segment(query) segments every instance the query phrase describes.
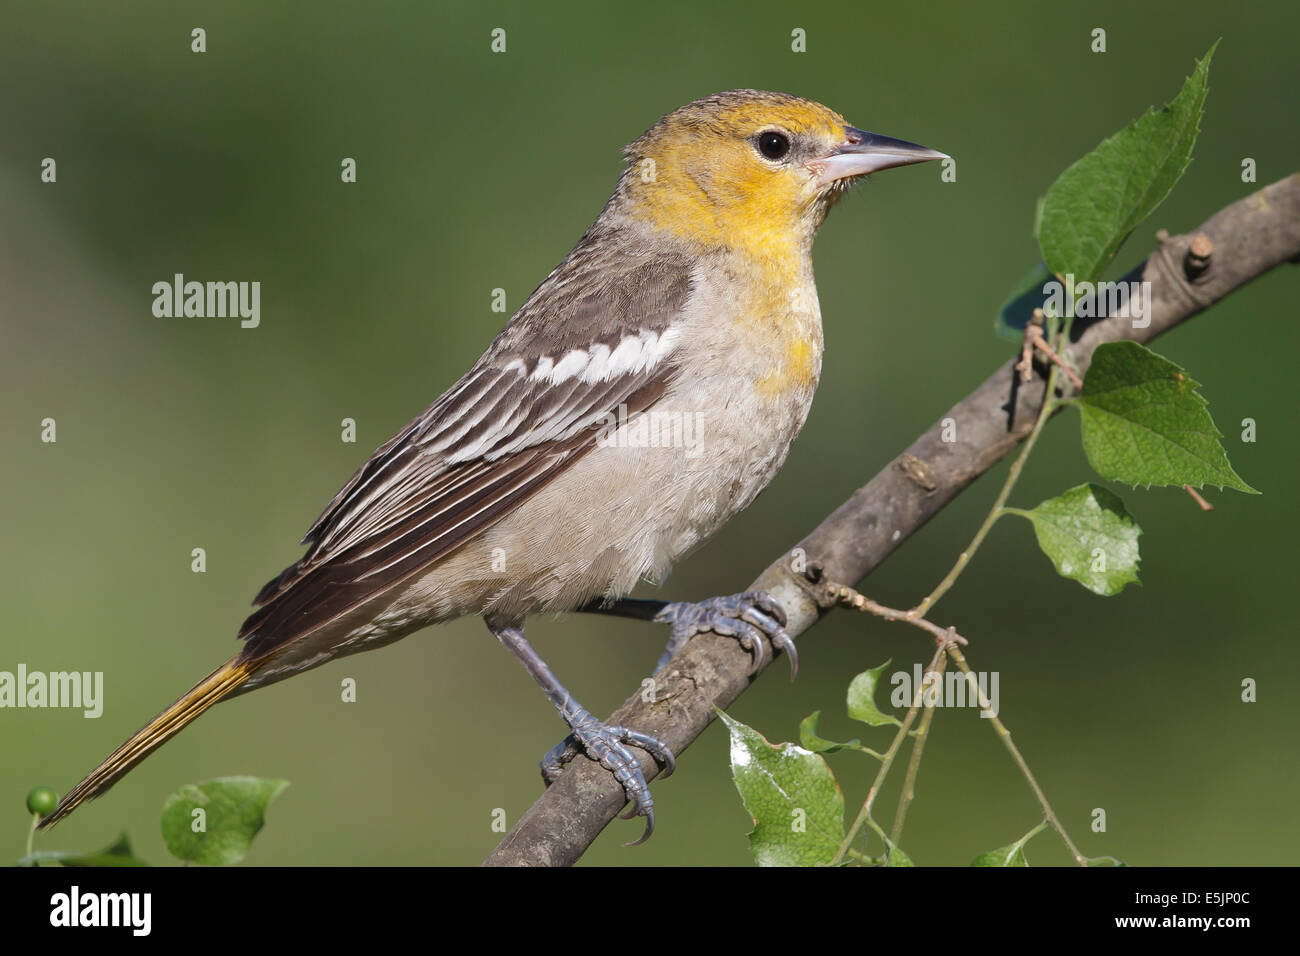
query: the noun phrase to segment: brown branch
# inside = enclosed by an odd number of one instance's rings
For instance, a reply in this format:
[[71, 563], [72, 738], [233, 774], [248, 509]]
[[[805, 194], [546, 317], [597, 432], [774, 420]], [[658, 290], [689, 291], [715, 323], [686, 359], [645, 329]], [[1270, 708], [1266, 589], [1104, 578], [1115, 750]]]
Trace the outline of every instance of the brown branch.
[[[942, 441], [943, 424], [937, 424], [839, 507], [793, 549], [780, 557], [750, 587], [767, 590], [786, 609], [792, 637], [806, 632], [835, 602], [816, 582], [819, 574], [834, 581], [857, 583], [970, 484], [1015, 448], [1029, 433], [1042, 402], [1044, 389], [1036, 383], [1022, 386], [1015, 368], [1020, 356], [1013, 356], [976, 390], [941, 417], [956, 422], [957, 441]], [[1151, 282], [1148, 325], [1136, 329], [1131, 319], [1076, 320], [1075, 340], [1066, 351], [1071, 364], [1083, 374], [1097, 344], [1124, 339], [1147, 343], [1283, 262], [1300, 260], [1300, 174], [1294, 174], [1221, 210], [1197, 229], [1180, 237], [1160, 234], [1156, 250], [1125, 278]], [[727, 708], [753, 680], [750, 656], [732, 639], [703, 634], [693, 640], [658, 679], [653, 702], [645, 702], [639, 692], [616, 711], [609, 721], [655, 735], [680, 755], [714, 718], [714, 707]], [[568, 865], [574, 863], [625, 804], [624, 794], [608, 772], [587, 758], [577, 758], [540, 797], [487, 859], [484, 865]], [[641, 762], [648, 779], [656, 775], [655, 763], [646, 755]], [[1191, 249], [1198, 233], [1211, 240]], [[810, 569], [802, 574], [804, 555]]]

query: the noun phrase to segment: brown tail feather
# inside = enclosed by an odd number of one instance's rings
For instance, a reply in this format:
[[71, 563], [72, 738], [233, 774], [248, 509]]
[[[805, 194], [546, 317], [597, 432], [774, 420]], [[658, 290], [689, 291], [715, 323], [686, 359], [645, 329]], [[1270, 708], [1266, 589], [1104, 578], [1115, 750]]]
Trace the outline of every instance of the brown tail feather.
[[85, 801], [101, 795], [129, 771], [206, 710], [229, 695], [271, 659], [242, 660], [237, 656], [216, 669], [133, 735], [61, 799], [53, 811], [39, 821], [38, 830], [51, 827]]

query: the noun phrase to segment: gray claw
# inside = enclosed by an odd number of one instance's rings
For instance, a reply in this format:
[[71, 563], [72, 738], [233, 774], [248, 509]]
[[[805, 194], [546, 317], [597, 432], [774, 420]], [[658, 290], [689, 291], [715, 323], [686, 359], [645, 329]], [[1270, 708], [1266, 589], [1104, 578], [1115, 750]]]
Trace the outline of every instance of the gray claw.
[[545, 754], [540, 762], [540, 767], [544, 782], [549, 787], [558, 777], [564, 765], [571, 761], [580, 751], [572, 733], [561, 741]]
[[797, 674], [798, 660], [794, 643], [784, 628], [788, 620], [783, 609], [767, 592], [751, 591], [736, 595], [711, 598], [698, 603], [682, 602], [667, 604], [654, 620], [673, 624], [671, 638], [656, 667], [657, 674], [695, 634], [711, 631], [724, 636], [735, 637], [744, 649], [750, 650], [754, 658], [751, 673], [759, 670], [766, 662], [766, 652], [762, 636], [766, 635], [775, 649], [785, 652], [790, 660], [792, 681]]
[[664, 779], [675, 771], [675, 757], [669, 748], [655, 737], [624, 727], [618, 726], [609, 728], [612, 733], [618, 734], [623, 742], [631, 744], [649, 753], [663, 769], [659, 776]]
[[[652, 809], [645, 813], [647, 822], [643, 834], [636, 840], [621, 844], [626, 847], [631, 847], [640, 845], [647, 841], [654, 832], [654, 815]], [[621, 814], [621, 819], [630, 819], [637, 814], [634, 813]]]
[[790, 664], [790, 680], [793, 682], [797, 676], [798, 670], [798, 656], [795, 643], [783, 629], [771, 637], [772, 645], [787, 654]]
[[741, 596], [750, 598], [755, 605], [776, 619], [777, 623], [783, 628], [788, 622], [787, 617], [782, 607], [766, 591], [758, 591], [754, 592], [747, 592]]
[[628, 810], [620, 817], [627, 820], [640, 815], [647, 817], [647, 826], [641, 837], [626, 846], [639, 845], [649, 838], [654, 829], [653, 801], [638, 759], [625, 745], [632, 745], [644, 750], [663, 768], [662, 776], [666, 777], [675, 770], [675, 759], [670, 749], [655, 737], [626, 727], [606, 725], [575, 704], [565, 714], [574, 731], [544, 755], [541, 764], [542, 776], [549, 786], [557, 778], [562, 767], [581, 751], [611, 772], [624, 791], [629, 803]]

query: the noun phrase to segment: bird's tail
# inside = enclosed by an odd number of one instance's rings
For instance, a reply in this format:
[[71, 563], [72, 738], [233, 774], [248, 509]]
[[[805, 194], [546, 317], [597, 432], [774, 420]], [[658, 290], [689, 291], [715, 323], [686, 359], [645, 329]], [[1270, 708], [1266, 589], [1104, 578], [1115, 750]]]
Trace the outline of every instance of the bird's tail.
[[270, 660], [270, 656], [255, 660], [242, 659], [238, 655], [212, 672], [128, 739], [60, 800], [54, 810], [39, 821], [38, 829], [50, 828], [86, 800], [99, 796], [149, 755], [210, 707], [229, 696], [257, 671]]

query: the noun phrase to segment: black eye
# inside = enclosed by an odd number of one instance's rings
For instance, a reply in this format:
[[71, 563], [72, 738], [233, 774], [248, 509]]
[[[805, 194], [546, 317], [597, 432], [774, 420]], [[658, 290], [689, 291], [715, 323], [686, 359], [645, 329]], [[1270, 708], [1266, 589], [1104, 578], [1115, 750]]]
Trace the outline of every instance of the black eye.
[[768, 131], [760, 134], [758, 140], [758, 148], [762, 155], [771, 160], [778, 160], [785, 156], [790, 150], [790, 142], [787, 136], [779, 132]]

